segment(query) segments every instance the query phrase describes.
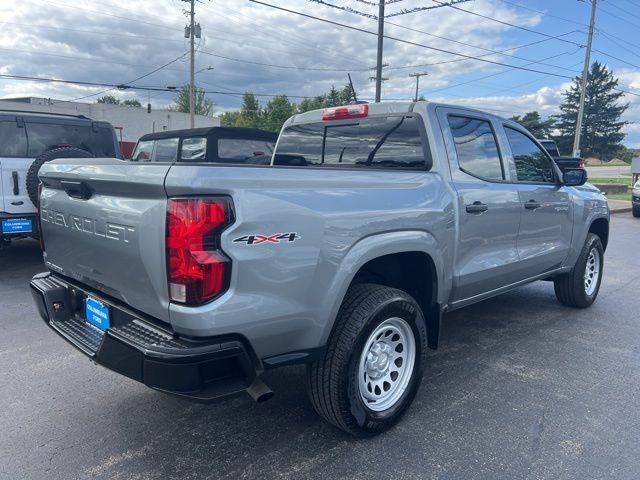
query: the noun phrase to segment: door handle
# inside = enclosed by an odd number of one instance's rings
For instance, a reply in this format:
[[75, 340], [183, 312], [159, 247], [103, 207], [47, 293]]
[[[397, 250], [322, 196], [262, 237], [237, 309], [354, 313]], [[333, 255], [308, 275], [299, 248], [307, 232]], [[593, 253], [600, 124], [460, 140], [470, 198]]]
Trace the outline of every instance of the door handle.
[[13, 194], [17, 196], [20, 192], [19, 191], [19, 183], [18, 172], [13, 170], [12, 174], [13, 186]]
[[480, 213], [488, 210], [488, 205], [479, 201], [476, 201], [472, 203], [474, 204], [467, 204], [465, 207], [467, 212], [470, 213]]
[[63, 180], [60, 182], [62, 188], [69, 196], [73, 198], [85, 200], [89, 199], [92, 195], [91, 189], [84, 182], [80, 181], [69, 181]]
[[534, 210], [541, 207], [541, 204], [537, 202], [534, 200], [530, 200], [524, 204], [525, 209]]

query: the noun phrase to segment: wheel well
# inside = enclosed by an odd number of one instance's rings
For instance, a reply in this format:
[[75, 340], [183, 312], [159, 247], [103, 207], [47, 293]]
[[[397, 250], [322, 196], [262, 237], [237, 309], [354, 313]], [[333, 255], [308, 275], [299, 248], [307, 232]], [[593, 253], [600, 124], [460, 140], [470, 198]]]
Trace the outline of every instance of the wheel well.
[[608, 242], [609, 232], [609, 222], [603, 218], [599, 218], [593, 221], [589, 229], [589, 233], [593, 233], [599, 237], [602, 243], [604, 249], [606, 250]]
[[432, 349], [437, 347], [441, 315], [440, 307], [437, 301], [437, 274], [434, 262], [430, 256], [423, 252], [400, 252], [402, 253], [391, 254], [372, 259], [360, 268], [353, 279], [352, 284], [361, 283], [373, 283], [399, 289], [411, 295], [417, 302], [421, 308], [426, 319], [429, 339], [429, 345]]

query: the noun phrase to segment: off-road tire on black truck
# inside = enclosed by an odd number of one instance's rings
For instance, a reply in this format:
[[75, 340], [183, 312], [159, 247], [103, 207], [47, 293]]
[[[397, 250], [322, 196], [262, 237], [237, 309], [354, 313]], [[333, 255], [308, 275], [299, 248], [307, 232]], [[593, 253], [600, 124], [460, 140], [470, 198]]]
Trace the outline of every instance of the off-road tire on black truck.
[[[573, 269], [570, 273], [564, 274], [559, 276], [554, 279], [554, 287], [556, 296], [559, 302], [567, 306], [578, 308], [585, 308], [590, 306], [595, 300], [599, 291], [603, 272], [604, 260], [604, 249], [601, 241], [599, 237], [592, 233], [588, 233], [585, 243]], [[592, 254], [593, 256], [593, 262], [597, 262], [597, 272], [593, 272], [592, 281], [598, 282], [592, 288], [590, 283], [587, 289], [587, 279], [585, 275], [587, 268], [587, 264], [592, 262]]]
[[[427, 338], [426, 326], [421, 309], [413, 298], [403, 291], [374, 284], [359, 284], [350, 288], [339, 311], [333, 331], [328, 343], [324, 358], [307, 365], [307, 389], [312, 404], [319, 415], [342, 430], [359, 437], [373, 436], [388, 429], [397, 423], [412, 402], [419, 388], [426, 362]], [[372, 409], [365, 401], [359, 382], [365, 358], [372, 358], [364, 352], [370, 352], [384, 342], [389, 342], [384, 349], [393, 348], [391, 352], [375, 358], [383, 359], [381, 366], [390, 359], [388, 374], [392, 376], [399, 363], [394, 351], [407, 357], [413, 347], [413, 361], [407, 361], [405, 370], [396, 376], [395, 384], [389, 387], [390, 398], [397, 398], [387, 407]], [[407, 346], [402, 349], [399, 345], [404, 341]]]
[[88, 151], [74, 147], [62, 147], [50, 150], [36, 157], [32, 163], [27, 173], [26, 180], [26, 186], [29, 197], [35, 206], [38, 206], [38, 186], [39, 184], [38, 173], [43, 164], [49, 161], [60, 158], [91, 158], [95, 156]]

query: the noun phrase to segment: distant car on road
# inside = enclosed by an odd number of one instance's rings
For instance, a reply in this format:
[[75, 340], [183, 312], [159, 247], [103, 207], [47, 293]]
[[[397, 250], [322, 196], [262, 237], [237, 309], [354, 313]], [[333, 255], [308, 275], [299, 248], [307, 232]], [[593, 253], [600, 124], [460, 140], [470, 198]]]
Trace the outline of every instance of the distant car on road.
[[585, 163], [583, 159], [579, 157], [571, 157], [561, 156], [559, 150], [555, 141], [550, 139], [536, 139], [545, 149], [554, 160], [555, 162], [562, 171], [567, 168], [584, 168]]
[[633, 185], [632, 196], [632, 211], [634, 217], [640, 217], [640, 179]]
[[238, 164], [248, 163], [253, 164], [269, 164], [279, 134], [273, 132], [252, 128], [226, 127], [208, 127], [202, 128], [166, 131], [144, 135], [139, 140], [133, 152], [131, 160], [137, 162], [196, 162]]
[[119, 147], [114, 129], [111, 124], [102, 121], [98, 122], [82, 116], [10, 110], [0, 110], [0, 246], [8, 246], [14, 238], [38, 237], [38, 228], [36, 218], [36, 209], [38, 193], [38, 171], [44, 163], [57, 158], [107, 157], [121, 158]]

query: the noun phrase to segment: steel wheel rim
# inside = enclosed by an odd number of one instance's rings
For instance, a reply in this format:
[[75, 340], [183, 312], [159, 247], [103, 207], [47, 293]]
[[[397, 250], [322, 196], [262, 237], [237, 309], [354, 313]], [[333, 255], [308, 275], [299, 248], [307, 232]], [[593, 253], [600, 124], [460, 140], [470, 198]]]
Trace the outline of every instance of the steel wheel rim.
[[589, 253], [585, 267], [584, 278], [584, 283], [585, 293], [588, 295], [592, 295], [596, 290], [598, 283], [600, 271], [600, 256], [599, 252], [596, 248], [592, 248]]
[[414, 370], [416, 350], [416, 343], [412, 328], [404, 319], [394, 317], [386, 320], [379, 325], [368, 338], [365, 344], [360, 357], [358, 375], [358, 386], [361, 399], [370, 410], [377, 411], [384, 411], [394, 406], [402, 396], [409, 384]]

